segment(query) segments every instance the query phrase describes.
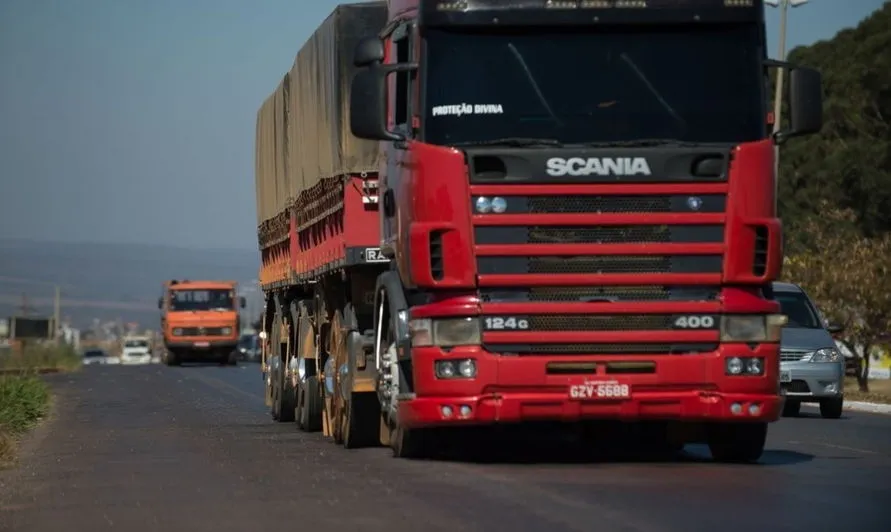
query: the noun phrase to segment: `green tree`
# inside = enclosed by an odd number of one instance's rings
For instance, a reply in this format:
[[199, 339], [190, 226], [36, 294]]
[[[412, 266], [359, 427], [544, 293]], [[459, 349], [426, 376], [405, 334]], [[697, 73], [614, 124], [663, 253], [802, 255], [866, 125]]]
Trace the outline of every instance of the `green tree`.
[[789, 62], [814, 67], [822, 72], [824, 87], [824, 125], [820, 134], [791, 140], [781, 148], [779, 187], [780, 212], [788, 229], [787, 239], [793, 249], [805, 235], [802, 230], [811, 216], [821, 216], [824, 204], [850, 210], [855, 216], [853, 221], [865, 235], [875, 235], [891, 230], [891, 51], [891, 0], [855, 27], [843, 30], [830, 39], [809, 46], [795, 48], [789, 55]]
[[875, 237], [863, 237], [854, 226], [857, 214], [852, 210], [834, 208], [824, 203], [822, 217], [813, 217], [803, 222], [801, 229], [811, 237], [810, 250], [787, 256], [784, 262], [784, 278], [799, 284], [817, 301], [824, 315], [846, 326], [844, 336], [856, 345], [862, 346], [863, 357], [859, 357], [858, 383], [861, 391], [868, 392], [868, 378], [871, 349], [884, 339], [891, 328], [891, 231]]

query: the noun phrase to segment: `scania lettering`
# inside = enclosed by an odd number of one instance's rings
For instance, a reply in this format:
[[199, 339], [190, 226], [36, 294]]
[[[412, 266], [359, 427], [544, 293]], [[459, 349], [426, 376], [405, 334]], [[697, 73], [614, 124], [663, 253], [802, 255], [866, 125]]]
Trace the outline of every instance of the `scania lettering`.
[[567, 159], [559, 158], [552, 158], [547, 161], [547, 171], [549, 175], [557, 177], [566, 175], [575, 176], [585, 176], [592, 175], [607, 176], [611, 175], [620, 176], [641, 175], [648, 176], [652, 174], [647, 160], [639, 157], [635, 158], [623, 158], [571, 158]]
[[[647, 442], [670, 450], [687, 443], [707, 442], [716, 460], [752, 462], [762, 454], [769, 423], [780, 418], [779, 334], [785, 318], [768, 291], [781, 266], [781, 224], [776, 213], [774, 148], [787, 139], [820, 131], [822, 82], [817, 71], [767, 60], [763, 1], [687, 0], [654, 3], [572, 2], [556, 10], [545, 0], [392, 0], [341, 6], [320, 26], [259, 112], [256, 145], [261, 282], [266, 298], [262, 368], [272, 417], [327, 436], [347, 447], [386, 445], [399, 457], [424, 456], [443, 434], [474, 436], [453, 428], [546, 421], [574, 422], [584, 438], [600, 438], [599, 422], [616, 420], [649, 426]], [[772, 135], [767, 80], [772, 67], [788, 70], [789, 126]]]

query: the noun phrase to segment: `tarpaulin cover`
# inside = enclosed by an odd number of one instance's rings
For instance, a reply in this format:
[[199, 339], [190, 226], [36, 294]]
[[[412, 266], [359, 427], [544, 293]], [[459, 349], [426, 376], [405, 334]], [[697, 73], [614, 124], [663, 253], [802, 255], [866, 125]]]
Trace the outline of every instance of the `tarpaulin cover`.
[[378, 34], [386, 24], [387, 14], [386, 1], [339, 5], [316, 30], [298, 53], [292, 68], [275, 91], [261, 106], [257, 118], [255, 177], [257, 192], [258, 224], [270, 219], [284, 210], [304, 191], [309, 189], [324, 179], [356, 173], [377, 171], [379, 151], [378, 142], [358, 139], [349, 131], [349, 88], [355, 69], [352, 62], [355, 47], [361, 38]]

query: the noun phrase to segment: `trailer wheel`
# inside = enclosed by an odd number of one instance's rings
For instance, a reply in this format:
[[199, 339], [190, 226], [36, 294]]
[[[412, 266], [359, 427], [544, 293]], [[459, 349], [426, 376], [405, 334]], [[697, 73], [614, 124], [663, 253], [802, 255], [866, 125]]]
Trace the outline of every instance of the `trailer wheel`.
[[708, 427], [708, 445], [714, 460], [721, 462], [736, 463], [749, 463], [756, 462], [761, 456], [765, 447], [767, 432], [767, 423], [717, 423]]
[[303, 416], [300, 423], [302, 429], [307, 432], [317, 432], [322, 430], [322, 400], [320, 384], [318, 376], [314, 375], [306, 379], [304, 389], [304, 406], [301, 412]]
[[272, 413], [273, 419], [279, 422], [290, 422], [294, 421], [294, 411], [296, 400], [295, 390], [290, 384], [285, 377], [285, 369], [282, 361], [281, 352], [281, 331], [282, 317], [281, 312], [277, 310], [272, 333], [272, 356], [275, 360], [275, 366], [276, 370], [272, 378], [273, 388], [273, 404]]

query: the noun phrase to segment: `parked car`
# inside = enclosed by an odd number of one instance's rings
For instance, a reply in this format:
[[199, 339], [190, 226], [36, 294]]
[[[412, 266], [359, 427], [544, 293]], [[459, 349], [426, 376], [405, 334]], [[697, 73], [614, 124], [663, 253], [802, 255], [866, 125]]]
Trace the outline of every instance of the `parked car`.
[[102, 365], [107, 364], [108, 357], [105, 351], [101, 349], [88, 349], [83, 352], [82, 357], [82, 365]]
[[844, 399], [843, 395], [844, 389], [845, 363], [844, 357], [837, 347], [832, 335], [842, 331], [841, 327], [834, 324], [824, 327], [823, 320], [816, 306], [800, 286], [789, 283], [773, 283], [774, 298], [781, 304], [782, 311], [789, 319], [782, 332], [781, 343], [780, 386], [785, 396], [783, 415], [794, 416], [798, 414], [802, 403], [818, 403], [822, 417], [835, 419], [841, 417]]

